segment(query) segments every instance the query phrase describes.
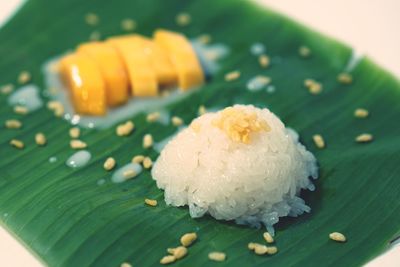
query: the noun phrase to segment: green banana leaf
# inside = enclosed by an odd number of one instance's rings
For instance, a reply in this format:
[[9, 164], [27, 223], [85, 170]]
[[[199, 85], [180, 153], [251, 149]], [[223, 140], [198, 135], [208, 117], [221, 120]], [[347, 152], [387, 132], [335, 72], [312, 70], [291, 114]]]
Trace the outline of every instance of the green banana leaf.
[[[137, 178], [120, 184], [110, 182], [110, 174], [101, 167], [106, 157], [113, 156], [120, 165], [128, 163], [133, 155], [144, 154], [156, 159], [157, 151], [144, 151], [141, 144], [144, 133], [152, 133], [155, 140], [161, 140], [176, 131], [173, 126], [145, 123], [145, 113], [131, 118], [138, 127], [130, 137], [116, 137], [114, 127], [104, 130], [83, 130], [82, 139], [86, 141], [93, 156], [89, 164], [79, 170], [66, 167], [64, 162], [72, 152], [69, 146], [68, 122], [55, 117], [46, 107], [25, 116], [15, 115], [7, 102], [7, 96], [0, 95], [0, 122], [13, 118], [20, 118], [25, 126], [20, 130], [0, 129], [0, 223], [48, 266], [118, 266], [125, 261], [137, 266], [157, 266], [167, 247], [177, 246], [182, 233], [197, 231], [199, 239], [189, 250], [189, 255], [173, 266], [360, 266], [385, 251], [400, 231], [400, 103], [400, 82], [367, 58], [362, 59], [352, 71], [354, 81], [350, 86], [337, 83], [336, 76], [344, 70], [353, 54], [350, 48], [251, 2], [238, 0], [200, 0], [194, 1], [172, 0], [141, 0], [129, 1], [87, 0], [29, 0], [0, 31], [0, 84], [15, 82], [19, 71], [27, 70], [32, 73], [33, 83], [44, 86], [40, 67], [49, 58], [64, 52], [87, 40], [89, 35], [96, 29], [104, 37], [125, 33], [120, 28], [121, 19], [132, 18], [138, 22], [137, 32], [148, 36], [157, 28], [162, 27], [182, 32], [192, 38], [206, 33], [212, 36], [213, 41], [227, 44], [232, 52], [221, 63], [221, 69], [203, 88], [185, 99], [166, 107], [171, 113], [181, 117], [188, 123], [196, 116], [198, 106], [221, 107], [239, 103], [268, 107], [288, 125], [299, 132], [303, 143], [316, 155], [320, 165], [320, 175], [315, 192], [305, 192], [301, 195], [312, 208], [311, 214], [282, 220], [276, 227], [276, 242], [279, 252], [272, 256], [258, 256], [247, 249], [247, 242], [262, 242], [263, 229], [252, 229], [229, 222], [217, 221], [208, 216], [198, 219], [190, 218], [187, 208], [167, 207], [148, 170]], [[277, 92], [270, 94], [265, 91], [251, 92], [245, 89], [248, 80], [258, 74], [270, 76]], [[256, 42], [264, 43], [272, 60], [271, 68], [265, 69], [260, 67], [255, 56], [249, 52], [249, 47]], [[302, 86], [305, 78], [313, 78], [322, 82], [324, 89], [320, 95], [312, 95]], [[180, 11], [190, 13], [193, 21], [185, 27], [176, 25], [175, 18]], [[317, 150], [312, 141], [312, 134], [321, 133], [327, 141], [327, 149]], [[208, 253], [217, 250], [227, 253], [226, 262], [214, 263], [207, 258]], [[341, 244], [329, 240], [328, 234], [334, 231], [344, 232], [349, 241]], [[34, 144], [34, 133], [45, 132], [49, 144], [42, 149]], [[90, 11], [100, 16], [100, 24], [95, 27], [85, 24], [84, 17]], [[365, 131], [374, 135], [374, 141], [367, 144], [355, 143], [354, 138]], [[228, 83], [224, 80], [224, 73], [238, 69], [243, 73], [239, 80]], [[366, 107], [372, 115], [365, 119], [355, 119], [352, 112], [359, 107]], [[298, 47], [306, 44], [312, 51], [312, 56], [306, 60], [298, 56]], [[18, 151], [8, 144], [13, 137], [23, 140], [27, 147]], [[160, 204], [153, 209], [143, 203], [144, 198], [156, 198]], [[47, 161], [54, 155], [60, 160], [52, 164]], [[103, 186], [97, 185], [98, 179], [107, 179]]]

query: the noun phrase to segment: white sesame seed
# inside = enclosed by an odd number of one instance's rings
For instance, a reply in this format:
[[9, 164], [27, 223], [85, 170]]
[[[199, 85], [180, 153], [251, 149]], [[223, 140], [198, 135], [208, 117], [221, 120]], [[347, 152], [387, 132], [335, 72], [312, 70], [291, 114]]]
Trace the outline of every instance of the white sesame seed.
[[264, 54], [262, 56], [261, 54], [258, 58], [258, 61], [261, 67], [265, 68], [269, 67], [270, 63], [270, 59], [269, 56], [268, 56]]
[[80, 129], [77, 127], [73, 127], [69, 129], [69, 135], [70, 137], [75, 139], [80, 137], [80, 133], [81, 133]]
[[137, 163], [139, 164], [143, 162], [145, 157], [142, 155], [137, 155], [132, 158], [132, 163]]
[[270, 233], [268, 232], [264, 232], [263, 236], [266, 242], [269, 243], [273, 243], [274, 241], [274, 240]]
[[338, 242], [346, 242], [346, 238], [342, 233], [336, 232], [332, 232], [334, 233], [330, 233], [329, 236], [330, 239], [335, 241]]
[[22, 71], [22, 73], [21, 71], [18, 77], [18, 83], [20, 84], [24, 84], [28, 83], [31, 79], [31, 75], [30, 72], [26, 71]]
[[226, 254], [222, 252], [220, 252], [214, 251], [216, 252], [211, 252], [208, 254], [208, 258], [211, 260], [220, 262], [225, 261], [226, 257]]
[[357, 108], [354, 112], [354, 116], [357, 118], [365, 118], [369, 116], [369, 111], [363, 108]]
[[189, 14], [185, 12], [181, 12], [183, 13], [179, 13], [176, 17], [176, 21], [177, 25], [181, 26], [185, 26], [189, 25], [191, 21], [191, 17], [190, 14]]
[[144, 200], [145, 204], [146, 204], [153, 207], [157, 206], [158, 203], [157, 200], [145, 198], [147, 199]]
[[149, 148], [153, 146], [153, 139], [151, 134], [146, 134], [145, 136], [144, 134], [143, 141], [143, 147], [145, 148]]
[[315, 144], [317, 148], [323, 149], [325, 146], [325, 142], [323, 138], [320, 134], [314, 134], [316, 135], [312, 135], [314, 136], [312, 137]]
[[85, 20], [88, 25], [94, 26], [98, 24], [99, 22], [99, 18], [97, 14], [93, 13], [89, 13], [85, 15]]
[[39, 134], [38, 132], [35, 136], [35, 141], [37, 145], [42, 146], [46, 145], [47, 142], [46, 138], [44, 134], [39, 132]]
[[226, 74], [225, 75], [225, 81], [229, 81], [227, 82], [237, 80], [240, 76], [241, 75], [240, 71], [235, 70], [235, 71], [230, 72]]
[[190, 233], [187, 233], [183, 235], [180, 239], [181, 244], [186, 247], [190, 246], [193, 242], [195, 242], [197, 238], [197, 234], [194, 232]]
[[6, 120], [5, 123], [5, 127], [9, 129], [20, 129], [22, 126], [22, 122], [18, 120], [14, 119], [9, 119], [11, 120]]
[[70, 143], [70, 147], [73, 149], [83, 149], [87, 147], [87, 144], [84, 142], [80, 140], [76, 140], [78, 139], [74, 140], [71, 140]]
[[14, 111], [15, 113], [20, 115], [24, 115], [28, 113], [28, 109], [24, 106], [16, 105], [18, 106], [14, 106]]
[[171, 121], [174, 127], [175, 126], [179, 126], [183, 125], [183, 121], [180, 117], [176, 116], [173, 116], [171, 119]]
[[161, 264], [167, 264], [175, 262], [176, 259], [175, 256], [171, 255], [166, 255], [168, 256], [164, 256], [160, 261]]
[[23, 149], [24, 147], [24, 143], [21, 141], [16, 139], [12, 139], [10, 142], [10, 145], [14, 147], [19, 149]]
[[132, 267], [132, 265], [130, 263], [126, 262], [123, 263], [119, 266], [122, 267]]
[[116, 163], [115, 159], [112, 157], [108, 157], [105, 161], [103, 165], [103, 166], [106, 171], [110, 171], [111, 170], [115, 167]]
[[124, 123], [117, 126], [116, 130], [116, 134], [119, 136], [126, 136], [130, 135], [132, 131], [133, 131], [135, 126], [133, 122], [132, 121], [128, 121]]
[[160, 119], [161, 114], [158, 112], [154, 112], [147, 114], [146, 119], [147, 122], [154, 122]]
[[353, 79], [352, 75], [348, 73], [340, 73], [337, 78], [338, 82], [342, 84], [346, 84], [347, 85], [352, 83]]
[[306, 58], [310, 56], [311, 55], [311, 51], [309, 47], [305, 46], [300, 46], [298, 51], [300, 56], [304, 58]]
[[10, 94], [14, 89], [14, 85], [10, 84], [4, 84], [6, 85], [2, 85], [0, 88], [0, 92], [3, 94]]
[[151, 159], [152, 158], [146, 157], [143, 159], [143, 167], [146, 169], [148, 169], [152, 167], [153, 163]]
[[204, 105], [200, 105], [198, 109], [198, 115], [200, 115], [200, 116], [205, 114], [207, 111]]
[[356, 142], [363, 143], [367, 143], [372, 141], [373, 140], [373, 136], [370, 134], [368, 133], [364, 133], [359, 135], [356, 137]]

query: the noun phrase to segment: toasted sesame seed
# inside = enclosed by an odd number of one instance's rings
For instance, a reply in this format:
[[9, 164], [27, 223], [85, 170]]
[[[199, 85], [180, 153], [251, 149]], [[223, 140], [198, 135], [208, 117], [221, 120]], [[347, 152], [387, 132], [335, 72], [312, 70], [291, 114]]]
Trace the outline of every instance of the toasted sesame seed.
[[70, 147], [73, 149], [83, 149], [87, 147], [87, 144], [84, 142], [80, 140], [76, 140], [78, 139], [74, 140], [71, 140], [70, 143]]
[[101, 34], [100, 32], [96, 30], [96, 31], [91, 32], [89, 36], [89, 40], [92, 41], [99, 41], [101, 38]]
[[309, 47], [305, 46], [300, 46], [298, 51], [300, 56], [304, 58], [306, 58], [310, 56], [311, 55], [311, 51]]
[[24, 143], [21, 141], [16, 139], [12, 139], [10, 142], [10, 145], [14, 147], [19, 149], [23, 149], [24, 147]]
[[145, 204], [146, 204], [153, 207], [157, 206], [158, 203], [157, 200], [145, 198], [147, 199], [144, 200]]
[[204, 34], [200, 35], [197, 39], [197, 41], [201, 43], [202, 44], [207, 44], [211, 42], [211, 36], [208, 34]]
[[145, 157], [142, 155], [137, 155], [132, 158], [132, 163], [136, 163], [141, 164], [144, 160]]
[[128, 121], [124, 123], [117, 126], [116, 130], [116, 134], [119, 136], [126, 136], [130, 135], [132, 131], [133, 131], [135, 126], [133, 122], [132, 121]]
[[211, 252], [208, 254], [208, 258], [211, 260], [220, 262], [225, 261], [226, 257], [226, 254], [222, 252], [220, 252], [214, 251], [216, 252]]
[[168, 256], [164, 256], [160, 261], [160, 263], [165, 265], [166, 264], [172, 263], [175, 262], [176, 259], [175, 256], [171, 255], [166, 255]]
[[46, 145], [47, 141], [46, 136], [42, 133], [40, 132], [36, 134], [35, 137], [35, 141], [38, 146], [42, 146]]
[[4, 84], [6, 85], [2, 85], [0, 88], [0, 92], [3, 94], [10, 94], [14, 89], [14, 85], [10, 84]]
[[268, 247], [264, 245], [259, 244], [255, 244], [254, 248], [254, 252], [258, 255], [263, 255], [267, 253], [268, 253]]
[[338, 242], [346, 242], [346, 238], [342, 233], [338, 232], [332, 232], [334, 233], [330, 233], [329, 236], [330, 239], [335, 241]]
[[257, 244], [253, 242], [249, 242], [251, 243], [248, 243], [248, 249], [250, 250], [254, 250], [257, 245]]
[[129, 179], [134, 178], [137, 174], [134, 170], [130, 169], [128, 170], [127, 170], [123, 172], [123, 176], [125, 179]]
[[342, 84], [351, 84], [353, 80], [353, 78], [351, 74], [347, 73], [340, 73], [337, 78], [338, 82]]
[[258, 58], [258, 61], [261, 67], [265, 68], [269, 67], [270, 63], [270, 59], [269, 56], [268, 56], [264, 54], [262, 56], [261, 54]]
[[74, 138], [79, 138], [80, 136], [81, 131], [80, 130], [78, 127], [73, 127], [69, 129], [69, 135], [70, 137], [76, 139]]
[[188, 252], [187, 248], [183, 246], [179, 246], [175, 248], [169, 248], [167, 249], [168, 253], [172, 254], [176, 259], [177, 260], [178, 260], [186, 256]]
[[268, 247], [267, 253], [270, 255], [276, 254], [278, 252], [278, 248], [275, 246], [270, 246], [272, 247]]
[[365, 118], [369, 116], [369, 111], [363, 108], [357, 108], [354, 112], [354, 116], [357, 118]]
[[185, 12], [181, 12], [183, 13], [179, 13], [176, 17], [176, 21], [177, 25], [181, 26], [185, 26], [189, 25], [191, 21], [191, 17], [190, 14], [189, 14]]
[[363, 143], [367, 143], [372, 141], [373, 140], [373, 136], [370, 134], [368, 133], [364, 133], [359, 135], [356, 137], [356, 142]]
[[273, 243], [274, 241], [273, 237], [272, 236], [269, 232], [264, 232], [263, 236], [266, 242], [269, 243]]
[[200, 105], [198, 109], [198, 115], [204, 115], [207, 111], [204, 105]]
[[105, 161], [103, 165], [103, 166], [106, 171], [110, 171], [111, 170], [115, 167], [116, 163], [115, 159], [112, 157], [108, 157]]
[[153, 146], [153, 138], [151, 134], [146, 134], [145, 136], [144, 134], [143, 141], [143, 147], [145, 148], [149, 148]]
[[190, 246], [191, 244], [195, 242], [197, 238], [197, 234], [194, 232], [190, 233], [187, 233], [183, 235], [180, 239], [181, 244], [186, 247]]
[[85, 20], [88, 25], [94, 26], [98, 24], [100, 20], [97, 14], [93, 13], [89, 13], [85, 15]]
[[123, 263], [119, 266], [122, 267], [132, 267], [132, 265], [130, 263], [126, 262]]
[[153, 163], [154, 162], [150, 159], [152, 158], [146, 157], [143, 159], [143, 167], [146, 169], [148, 169], [152, 167]]
[[161, 114], [159, 113], [161, 112], [153, 112], [148, 114], [147, 113], [146, 120], [148, 122], [154, 122], [160, 119]]
[[48, 109], [52, 110], [53, 111], [55, 116], [57, 117], [61, 117], [64, 113], [64, 107], [61, 102], [57, 101], [49, 101], [47, 104]]
[[18, 83], [20, 84], [24, 84], [28, 83], [31, 79], [31, 75], [30, 72], [26, 71], [22, 71], [22, 73], [21, 71], [18, 77]]
[[22, 126], [22, 122], [18, 120], [14, 119], [9, 119], [11, 120], [6, 120], [5, 123], [5, 127], [9, 129], [20, 129]]
[[322, 84], [312, 79], [306, 79], [304, 82], [304, 86], [308, 89], [311, 94], [317, 94], [321, 93], [322, 89]]
[[24, 115], [28, 113], [28, 109], [24, 106], [16, 105], [18, 106], [14, 106], [14, 111], [15, 113], [20, 115]]
[[121, 20], [121, 26], [122, 30], [127, 31], [131, 31], [135, 30], [135, 29], [137, 26], [137, 24], [135, 20], [128, 18]]
[[325, 142], [323, 138], [320, 134], [314, 134], [316, 135], [312, 135], [314, 136], [312, 137], [315, 144], [317, 148], [323, 149], [325, 146]]
[[225, 75], [225, 81], [232, 81], [237, 80], [240, 76], [241, 75], [240, 71], [235, 70], [235, 71], [230, 72]]
[[183, 121], [180, 117], [176, 116], [173, 116], [171, 119], [171, 121], [174, 127], [175, 126], [179, 126], [183, 125]]

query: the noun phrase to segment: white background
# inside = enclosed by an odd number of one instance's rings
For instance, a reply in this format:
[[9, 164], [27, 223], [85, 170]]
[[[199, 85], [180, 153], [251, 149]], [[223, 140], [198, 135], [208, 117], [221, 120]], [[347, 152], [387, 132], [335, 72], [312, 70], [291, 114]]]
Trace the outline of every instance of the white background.
[[[348, 44], [371, 57], [388, 70], [400, 78], [400, 0], [318, 0], [257, 0], [272, 8], [310, 26], [315, 29], [328, 34]], [[0, 265], [11, 267], [38, 267], [43, 266], [34, 258], [7, 232], [0, 228]], [[388, 252], [369, 263], [367, 267], [400, 267], [400, 246], [396, 246]], [[9, 17], [23, 0], [0, 0], [0, 26]]]

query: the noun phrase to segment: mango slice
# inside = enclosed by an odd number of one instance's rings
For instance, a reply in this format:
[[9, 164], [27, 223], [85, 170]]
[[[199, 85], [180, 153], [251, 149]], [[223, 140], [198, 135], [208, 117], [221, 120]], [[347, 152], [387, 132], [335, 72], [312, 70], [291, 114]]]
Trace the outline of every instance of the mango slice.
[[161, 46], [150, 39], [144, 37], [144, 45], [145, 53], [149, 55], [155, 71], [157, 76], [158, 81], [160, 85], [172, 85], [177, 83], [177, 74], [174, 66], [173, 66], [168, 54]]
[[94, 42], [90, 43], [82, 44], [77, 49], [78, 53], [83, 53], [91, 57], [97, 64], [100, 70], [105, 83], [106, 97], [107, 104], [110, 106], [116, 106], [121, 104], [127, 101], [129, 96], [129, 87], [128, 78], [127, 74], [125, 70], [124, 64], [115, 48], [106, 43]]
[[62, 77], [69, 88], [74, 105], [75, 111], [81, 114], [96, 115], [104, 115], [106, 111], [105, 83], [102, 77], [101, 72], [96, 63], [92, 58], [85, 54], [81, 53], [73, 53], [75, 54], [70, 54], [61, 59], [60, 64], [60, 69]]
[[171, 61], [177, 72], [178, 78], [178, 85], [182, 90], [186, 90], [192, 87], [197, 86], [203, 84], [205, 79], [203, 71], [199, 61], [195, 52], [190, 43], [184, 35], [177, 33], [165, 30], [159, 29], [154, 34], [154, 38], [155, 42], [165, 49], [169, 55]]
[[107, 42], [117, 49], [125, 65], [131, 85], [132, 93], [133, 96], [145, 97], [158, 95], [158, 85], [156, 73], [155, 71], [149, 55], [145, 51], [145, 39], [139, 35], [127, 35], [129, 36], [116, 37], [109, 39]]

